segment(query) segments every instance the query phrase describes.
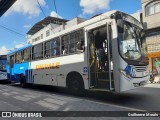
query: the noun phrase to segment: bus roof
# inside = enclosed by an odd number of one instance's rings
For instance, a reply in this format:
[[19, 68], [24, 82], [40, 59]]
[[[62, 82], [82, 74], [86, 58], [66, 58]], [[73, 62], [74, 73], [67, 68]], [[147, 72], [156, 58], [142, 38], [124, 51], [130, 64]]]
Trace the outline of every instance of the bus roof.
[[111, 19], [110, 16], [111, 18], [111, 14], [113, 14], [117, 12], [117, 10], [112, 10], [114, 11], [110, 11], [95, 17], [87, 20], [81, 23], [71, 27], [63, 30], [54, 34], [51, 35], [46, 38], [43, 39], [35, 42], [31, 44], [34, 44], [32, 45], [38, 44], [45, 41], [50, 40], [53, 38], [55, 38], [59, 36], [64, 35], [72, 31], [76, 30], [81, 29], [93, 23], [97, 22], [101, 20], [107, 19]]
[[114, 19], [110, 17], [112, 16], [111, 15], [118, 12], [123, 14], [127, 15], [136, 20], [137, 19], [132, 16], [124, 12], [122, 12], [117, 10], [113, 10], [108, 12], [107, 12], [94, 17], [83, 22], [79, 24], [63, 30], [64, 31], [61, 31], [57, 33], [51, 35], [46, 38], [43, 39], [35, 42], [31, 44], [29, 44], [21, 48], [19, 48], [8, 53], [8, 54], [12, 54], [18, 51], [20, 51], [32, 46], [33, 45], [34, 45], [50, 40], [59, 36], [64, 35], [72, 31], [79, 29], [81, 29], [91, 24], [100, 21], [98, 20], [110, 19]]
[[[137, 19], [132, 16], [124, 12], [122, 12], [117, 10], [114, 10], [104, 13], [92, 18], [85, 21], [81, 23], [71, 27], [63, 30], [54, 34], [51, 35], [46, 38], [43, 39], [35, 42], [31, 44], [35, 45], [40, 43], [43, 42], [47, 41], [60, 36], [63, 35], [64, 35], [71, 32], [76, 30], [81, 29], [93, 23], [97, 22], [101, 20], [108, 19], [115, 19], [110, 15], [114, 15], [113, 14], [118, 12], [123, 14], [126, 15], [127, 15], [132, 18], [136, 20]], [[138, 19], [137, 21], [139, 22]]]
[[23, 50], [32, 46], [33, 45], [29, 44], [27, 45], [26, 45], [20, 48], [14, 50], [8, 53], [9, 54], [14, 54], [15, 52]]

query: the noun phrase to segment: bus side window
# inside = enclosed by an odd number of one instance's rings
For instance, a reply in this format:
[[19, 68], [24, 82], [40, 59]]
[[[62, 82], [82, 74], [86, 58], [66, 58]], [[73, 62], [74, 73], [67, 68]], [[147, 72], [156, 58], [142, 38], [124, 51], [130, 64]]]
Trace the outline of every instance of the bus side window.
[[62, 54], [64, 55], [68, 54], [68, 51], [67, 46], [62, 46]]
[[19, 52], [15, 53], [15, 63], [20, 63], [22, 60], [22, 54], [21, 56], [22, 52], [20, 50]]
[[84, 32], [83, 34], [84, 31], [83, 30], [79, 30], [78, 32], [77, 30], [76, 39], [75, 37], [76, 45], [76, 51], [79, 52], [84, 52], [85, 47], [84, 42]]
[[42, 59], [43, 57], [43, 43], [37, 45], [35, 45], [32, 50], [33, 52], [32, 57], [33, 55], [33, 60]]
[[13, 55], [11, 56], [10, 57], [10, 67], [13, 68], [14, 64], [14, 60], [15, 62], [14, 57], [14, 55]]
[[67, 38], [69, 37], [66, 35], [62, 37], [62, 52], [61, 50], [62, 55], [67, 55], [69, 51], [68, 50], [68, 46], [69, 40]]
[[62, 55], [70, 54], [74, 54], [78, 52], [84, 52], [84, 32], [83, 30], [80, 30], [73, 32], [62, 37], [62, 52], [61, 50]]
[[28, 48], [24, 50], [24, 57], [23, 61], [30, 61], [31, 59], [31, 48]]
[[60, 39], [58, 38], [56, 38], [52, 40], [51, 43], [51, 55], [55, 57], [60, 55]]
[[48, 41], [44, 43], [45, 45], [44, 46], [44, 50], [45, 58], [49, 58], [51, 55], [51, 50], [50, 46], [51, 48], [50, 41]]

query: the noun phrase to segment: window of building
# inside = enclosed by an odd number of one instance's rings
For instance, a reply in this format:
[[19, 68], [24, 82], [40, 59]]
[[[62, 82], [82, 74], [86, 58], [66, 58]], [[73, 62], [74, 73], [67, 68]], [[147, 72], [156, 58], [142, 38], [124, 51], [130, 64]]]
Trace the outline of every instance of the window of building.
[[146, 14], [146, 16], [153, 15], [153, 14], [158, 13], [160, 12], [160, 2], [156, 3], [152, 3], [146, 6], [145, 10]]
[[32, 58], [33, 60], [42, 59], [43, 57], [43, 44], [41, 43], [42, 44], [35, 45], [32, 49]]
[[46, 32], [46, 36], [47, 38], [50, 34], [50, 31], [48, 29]]
[[156, 3], [155, 6], [155, 13], [156, 13], [160, 12], [160, 3]]

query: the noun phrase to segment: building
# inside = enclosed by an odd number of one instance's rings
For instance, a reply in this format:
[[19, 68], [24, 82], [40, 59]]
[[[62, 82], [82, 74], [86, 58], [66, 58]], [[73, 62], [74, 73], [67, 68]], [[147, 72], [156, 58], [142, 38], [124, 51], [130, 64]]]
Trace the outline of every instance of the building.
[[139, 12], [137, 12], [133, 14], [130, 15], [133, 16], [135, 18], [140, 22], [142, 22], [142, 14], [139, 10]]
[[35, 42], [39, 40], [44, 39], [49, 36], [56, 33], [69, 28], [80, 23], [84, 22], [86, 20], [82, 18], [75, 18], [72, 20], [68, 21], [68, 20], [52, 17], [49, 16], [37, 23], [27, 32], [28, 44], [31, 43]]
[[64, 29], [59, 27], [59, 26], [63, 26], [63, 24], [66, 24], [64, 23], [68, 21], [66, 20], [57, 18], [48, 16], [49, 17], [47, 17], [44, 19], [35, 24], [27, 33], [27, 40], [28, 38], [27, 42], [30, 43], [32, 43], [41, 39], [45, 39], [44, 38], [49, 36], [50, 35], [54, 33], [54, 30], [52, 30], [58, 27], [60, 28], [58, 29]]
[[143, 19], [143, 23], [144, 29], [146, 33], [146, 39], [148, 50], [149, 62], [150, 66], [150, 70], [153, 70], [153, 62], [155, 58], [160, 58], [160, 0], [142, 0], [142, 7]]

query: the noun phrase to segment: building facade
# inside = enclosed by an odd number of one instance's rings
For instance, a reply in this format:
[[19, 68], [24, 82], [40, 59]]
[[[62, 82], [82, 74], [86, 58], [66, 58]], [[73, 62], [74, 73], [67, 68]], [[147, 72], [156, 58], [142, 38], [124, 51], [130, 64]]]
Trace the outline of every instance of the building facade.
[[58, 32], [62, 31], [71, 27], [80, 23], [84, 22], [86, 20], [82, 18], [75, 18], [71, 20], [70, 21], [58, 18], [50, 17], [46, 17], [46, 18], [42, 20], [37, 23], [29, 30], [27, 34], [27, 37], [28, 41], [27, 39], [28, 44], [33, 43], [40, 40], [44, 39]]
[[146, 35], [146, 38], [148, 53], [150, 68], [150, 70], [151, 72], [154, 68], [154, 61], [157, 57], [160, 61], [160, 0], [142, 0], [142, 8], [143, 20], [143, 24]]

